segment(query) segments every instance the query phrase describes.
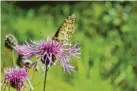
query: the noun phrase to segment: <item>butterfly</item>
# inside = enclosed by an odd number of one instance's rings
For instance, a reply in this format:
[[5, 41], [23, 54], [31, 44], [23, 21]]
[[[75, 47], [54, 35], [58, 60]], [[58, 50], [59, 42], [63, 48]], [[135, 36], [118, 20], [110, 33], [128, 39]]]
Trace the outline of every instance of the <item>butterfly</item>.
[[53, 40], [60, 41], [67, 41], [71, 38], [73, 33], [74, 33], [74, 26], [75, 18], [75, 14], [74, 14], [70, 16], [68, 16], [68, 18], [64, 20], [60, 27], [58, 29], [55, 34], [52, 38]]

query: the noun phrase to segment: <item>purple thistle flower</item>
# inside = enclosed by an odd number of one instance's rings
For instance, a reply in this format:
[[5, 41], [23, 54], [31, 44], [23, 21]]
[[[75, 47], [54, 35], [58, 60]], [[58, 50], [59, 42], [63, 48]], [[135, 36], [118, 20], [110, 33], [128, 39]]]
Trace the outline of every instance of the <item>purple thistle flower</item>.
[[[28, 45], [25, 45], [25, 44], [24, 45], [18, 45], [14, 48], [18, 53], [20, 56], [22, 56], [23, 58], [27, 59], [33, 56], [33, 55], [35, 55], [36, 53], [34, 53], [34, 51], [37, 52], [31, 46]], [[34, 51], [33, 51], [34, 50]], [[33, 52], [32, 51], [33, 51]]]
[[[75, 56], [78, 57], [80, 53], [78, 52], [80, 49], [77, 44], [73, 45], [66, 42], [61, 43], [55, 40], [52, 40], [48, 38], [47, 40], [42, 40], [39, 42], [31, 41], [31, 43], [26, 43], [26, 45], [22, 45], [18, 46], [15, 48], [17, 52], [22, 54], [24, 58], [28, 58], [32, 56], [32, 55], [36, 55], [38, 56], [38, 60], [41, 60], [41, 62], [49, 67], [53, 64], [55, 65], [56, 61], [56, 59], [58, 59], [61, 65], [64, 69], [70, 73], [70, 71], [73, 71], [74, 69], [74, 67], [70, 65], [70, 58], [71, 56]], [[21, 52], [19, 51], [20, 49], [21, 51]]]
[[5, 80], [8, 81], [8, 82], [10, 85], [11, 86], [14, 88], [16, 88], [17, 91], [21, 91], [20, 90], [24, 85], [24, 80], [26, 76], [27, 78], [27, 70], [24, 68], [20, 68], [17, 67], [13, 68], [8, 68], [5, 72]]

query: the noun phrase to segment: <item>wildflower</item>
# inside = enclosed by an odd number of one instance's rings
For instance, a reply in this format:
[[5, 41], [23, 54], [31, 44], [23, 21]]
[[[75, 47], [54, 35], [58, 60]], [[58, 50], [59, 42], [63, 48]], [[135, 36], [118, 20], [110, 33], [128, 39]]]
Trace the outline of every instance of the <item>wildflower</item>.
[[34, 55], [37, 55], [38, 56], [38, 60], [42, 60], [40, 61], [45, 65], [49, 67], [54, 64], [55, 66], [56, 60], [57, 59], [58, 59], [61, 65], [65, 70], [69, 72], [74, 70], [74, 67], [70, 65], [70, 58], [71, 56], [75, 56], [78, 57], [80, 53], [78, 52], [80, 49], [77, 44], [75, 44], [73, 45], [66, 42], [61, 43], [55, 40], [52, 40], [48, 38], [47, 40], [42, 40], [39, 42], [31, 41], [31, 43], [27, 43], [26, 41], [26, 45], [17, 45], [15, 49], [16, 49], [17, 52], [22, 54], [24, 58], [28, 58]]
[[31, 57], [37, 53], [33, 52], [35, 51], [33, 48], [28, 45], [18, 45], [14, 48], [18, 53], [19, 55], [26, 59], [30, 58]]
[[[31, 68], [34, 64], [35, 65], [35, 62], [33, 62], [30, 60], [27, 59], [31, 57], [36, 54], [33, 52], [32, 53], [33, 48], [32, 48], [28, 45], [18, 45], [15, 47], [14, 48], [18, 53], [19, 55], [17, 61], [17, 65], [21, 67]], [[39, 70], [38, 66], [35, 66], [34, 68], [35, 71], [38, 71]], [[35, 51], [35, 50], [34, 49], [34, 51]]]
[[9, 84], [11, 86], [17, 90], [18, 91], [22, 90], [21, 89], [24, 85], [25, 76], [26, 78], [27, 76], [27, 70], [23, 68], [20, 68], [16, 67], [14, 68], [8, 68], [5, 72], [5, 79]]

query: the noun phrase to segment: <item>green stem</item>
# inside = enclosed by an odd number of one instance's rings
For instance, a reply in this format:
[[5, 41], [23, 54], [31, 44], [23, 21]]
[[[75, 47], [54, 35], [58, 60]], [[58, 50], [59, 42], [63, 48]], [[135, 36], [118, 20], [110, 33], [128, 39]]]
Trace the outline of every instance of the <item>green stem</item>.
[[44, 84], [43, 91], [45, 91], [46, 85], [46, 81], [48, 68], [46, 65], [45, 73]]
[[8, 90], [9, 91], [10, 91], [10, 85]]
[[26, 78], [26, 79], [32, 91], [34, 89], [31, 83], [27, 77]]
[[33, 72], [34, 70], [31, 80], [32, 82], [35, 74], [35, 68], [37, 64], [36, 62], [34, 65]]
[[4, 90], [2, 91], [6, 91], [7, 82], [4, 87]]
[[12, 50], [12, 60], [14, 67], [16, 65], [15, 62], [14, 54], [14, 50]]

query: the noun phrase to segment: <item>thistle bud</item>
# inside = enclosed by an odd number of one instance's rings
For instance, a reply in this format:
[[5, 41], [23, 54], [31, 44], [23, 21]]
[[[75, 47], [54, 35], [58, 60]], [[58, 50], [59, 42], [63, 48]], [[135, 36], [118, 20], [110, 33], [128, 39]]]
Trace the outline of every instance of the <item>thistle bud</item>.
[[5, 45], [7, 48], [12, 50], [18, 43], [18, 42], [15, 36], [11, 34], [7, 34], [5, 37]]

